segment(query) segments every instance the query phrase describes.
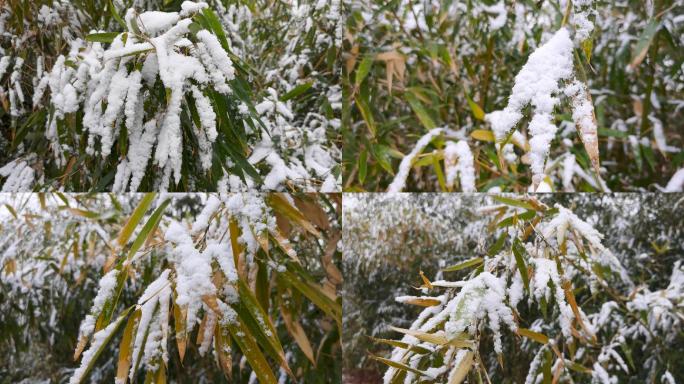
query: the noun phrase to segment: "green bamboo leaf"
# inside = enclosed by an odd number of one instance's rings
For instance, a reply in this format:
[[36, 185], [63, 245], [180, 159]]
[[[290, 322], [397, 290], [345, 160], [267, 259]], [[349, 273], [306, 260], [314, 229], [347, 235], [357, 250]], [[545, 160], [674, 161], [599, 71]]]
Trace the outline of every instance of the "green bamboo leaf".
[[659, 21], [655, 20], [651, 20], [642, 33], [634, 49], [630, 65], [633, 69], [639, 66], [646, 56], [649, 48], [653, 40], [661, 25]]
[[287, 93], [280, 97], [280, 100], [284, 102], [291, 99], [295, 98], [300, 95], [304, 93], [308, 90], [313, 86], [313, 81], [309, 81], [311, 82], [304, 83], [297, 86]]
[[405, 98], [424, 127], [430, 130], [437, 126], [429, 115], [425, 108], [418, 98], [411, 92], [407, 92], [405, 95]]
[[373, 359], [383, 363], [391, 367], [410, 372], [420, 375], [420, 377], [426, 377], [433, 378], [425, 372], [415, 369], [405, 364], [388, 359], [377, 356], [370, 354], [369, 356]]
[[391, 165], [389, 153], [389, 148], [382, 144], [371, 144], [371, 153], [381, 167], [390, 174], [394, 176], [394, 171]]
[[[311, 278], [307, 279], [299, 276], [306, 276], [306, 272], [302, 268], [297, 266], [293, 263], [288, 263], [288, 269], [278, 276], [283, 282], [291, 286], [308, 298], [311, 302], [336, 321], [341, 330], [341, 320], [342, 309], [340, 303], [333, 301], [323, 293], [321, 287], [314, 282], [308, 280], [314, 280]], [[298, 271], [295, 273], [291, 270]]]
[[367, 173], [367, 150], [365, 149], [363, 150], [362, 150], [359, 156], [358, 163], [358, 179], [360, 184], [363, 184], [365, 180]]
[[166, 208], [170, 203], [170, 199], [167, 199], [158, 207], [150, 217], [143, 227], [143, 228], [137, 236], [128, 253], [128, 259], [132, 258], [135, 254], [158, 225], [161, 219], [163, 213]]
[[95, 33], [87, 35], [85, 38], [86, 41], [96, 42], [111, 43], [119, 34], [119, 32], [106, 32], [104, 33]]
[[[258, 302], [257, 298], [242, 279], [238, 279], [238, 289], [240, 300], [240, 304], [233, 307], [238, 313], [253, 334], [261, 341], [259, 344], [267, 348], [268, 352], [281, 364], [286, 371], [291, 372], [287, 362], [283, 348], [277, 336], [277, 332], [268, 315]], [[242, 310], [243, 306], [246, 312]]]
[[485, 260], [481, 257], [477, 257], [470, 259], [456, 265], [442, 269], [443, 272], [450, 272], [457, 271], [471, 267], [476, 266], [482, 263]]
[[124, 246], [128, 241], [134, 230], [141, 220], [154, 199], [156, 194], [152, 193], [147, 193], [136, 208], [125, 225], [122, 229], [117, 239], [117, 243], [121, 246]]
[[438, 182], [442, 191], [447, 191], [446, 183], [444, 174], [441, 167], [439, 160], [436, 156], [432, 156], [432, 164], [435, 170], [436, 175], [438, 179]]
[[211, 30], [216, 36], [226, 52], [230, 53], [229, 45], [219, 19], [215, 13], [209, 8], [204, 8], [202, 11], [205, 18]]
[[367, 100], [368, 94], [365, 92], [361, 92], [354, 98], [355, 104], [359, 110], [363, 119], [367, 126], [372, 137], [375, 137], [376, 133], [375, 121]]
[[507, 236], [507, 232], [505, 230], [499, 237], [495, 243], [489, 248], [487, 254], [490, 256], [494, 256], [499, 253], [499, 252], [503, 247], [505, 240]]
[[523, 256], [525, 252], [525, 249], [519, 239], [515, 238], [513, 242], [512, 249], [516, 262], [516, 264], [520, 272], [524, 285], [525, 289], [529, 292], [529, 280], [527, 267], [524, 260]]
[[112, 0], [107, 0], [107, 5], [111, 14], [114, 18], [121, 26], [123, 29], [127, 28], [127, 26], [125, 22], [118, 13], [112, 2]]
[[496, 196], [492, 196], [493, 199], [501, 203], [508, 205], [524, 208], [530, 210], [535, 210], [536, 208], [531, 204], [525, 201], [517, 199], [510, 198], [502, 196], [498, 196], [494, 195]]
[[474, 117], [478, 120], [484, 121], [484, 118], [485, 114], [481, 107], [473, 101], [468, 92], [464, 91], [466, 98], [472, 113]]
[[93, 352], [92, 351], [93, 355], [88, 362], [84, 370], [77, 383], [82, 383], [87, 377], [90, 372], [94, 366], [97, 359], [102, 352], [109, 346], [109, 342], [112, 338], [120, 326], [134, 307], [133, 305], [125, 310], [113, 324], [110, 329], [105, 328], [108, 332], [103, 341], [103, 342], [97, 345], [97, 349]]
[[233, 338], [257, 377], [259, 383], [268, 384], [276, 384], [277, 380], [264, 355], [259, 348], [257, 343], [247, 327], [238, 318], [238, 321], [232, 322], [227, 322], [225, 326], [227, 327], [230, 333]]
[[355, 76], [355, 83], [356, 87], [359, 87], [363, 81], [367, 76], [371, 70], [374, 59], [374, 55], [366, 55], [362, 60], [359, 65], [356, 71]]
[[433, 352], [428, 349], [395, 340], [370, 337], [373, 341], [408, 350], [418, 354], [429, 354]]
[[501, 228], [513, 225], [521, 221], [525, 221], [533, 219], [536, 215], [536, 211], [526, 211], [518, 215], [517, 213], [504, 219], [496, 225]]

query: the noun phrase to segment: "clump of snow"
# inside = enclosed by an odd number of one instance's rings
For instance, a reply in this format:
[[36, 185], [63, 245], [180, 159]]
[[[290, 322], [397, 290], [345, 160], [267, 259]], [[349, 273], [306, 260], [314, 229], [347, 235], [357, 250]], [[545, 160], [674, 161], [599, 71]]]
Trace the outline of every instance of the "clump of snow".
[[574, 11], [572, 19], [575, 31], [575, 41], [580, 43], [588, 39], [594, 29], [594, 25], [590, 18], [590, 17], [594, 12], [592, 8], [594, 0], [572, 0], [572, 3]]
[[[161, 356], [165, 364], [168, 358], [166, 348], [168, 332], [168, 324], [169, 306], [170, 298], [172, 293], [169, 279], [170, 269], [165, 269], [156, 280], [149, 284], [138, 301], [138, 309], [141, 313], [136, 332], [133, 341], [132, 357], [137, 358], [142, 351], [142, 360], [146, 366], [152, 370], [156, 369], [155, 360]], [[135, 374], [136, 364], [131, 364], [129, 375], [131, 382]], [[145, 344], [143, 350], [143, 341]]]
[[557, 96], [561, 91], [559, 83], [572, 77], [573, 73], [573, 60], [572, 56], [573, 44], [566, 28], [560, 28], [551, 39], [532, 53], [527, 62], [516, 76], [514, 86], [506, 107], [502, 110], [496, 111], [485, 115], [485, 120], [490, 123], [497, 142], [502, 142], [522, 117], [522, 110], [527, 104], [531, 104], [534, 109], [532, 119], [529, 125], [529, 132], [532, 137], [529, 141], [530, 149], [530, 159], [534, 185], [537, 186], [543, 178], [545, 162], [549, 152], [551, 142], [556, 134], [557, 128], [553, 121], [553, 110], [559, 101]]
[[444, 150], [446, 185], [449, 189], [453, 187], [456, 176], [459, 175], [460, 177], [461, 188], [463, 192], [475, 192], [475, 175], [473, 155], [466, 141], [461, 140], [456, 143], [449, 141]]
[[684, 168], [681, 168], [674, 174], [668, 182], [664, 190], [666, 192], [680, 192], [684, 191]]
[[507, 19], [507, 12], [504, 1], [500, 0], [499, 2], [493, 5], [489, 6], [484, 6], [482, 7], [485, 12], [493, 14], [496, 16], [489, 16], [489, 25], [490, 31], [495, 31], [504, 27]]
[[33, 168], [29, 163], [30, 161], [35, 159], [35, 155], [31, 154], [25, 158], [19, 158], [8, 163], [0, 168], [0, 176], [5, 177], [6, 179], [2, 187], [1, 192], [10, 192], [31, 191], [35, 181], [35, 172]]
[[412, 151], [403, 158], [400, 164], [399, 169], [393, 180], [386, 191], [389, 193], [397, 193], [402, 191], [405, 186], [406, 181], [414, 159], [433, 139], [445, 130], [442, 128], [434, 128], [419, 139]]
[[113, 269], [106, 274], [100, 279], [98, 292], [94, 300], [89, 313], [82, 322], [79, 329], [79, 339], [90, 336], [94, 329], [97, 318], [103, 310], [105, 304], [112, 296], [117, 284], [117, 276], [119, 271], [117, 269]]

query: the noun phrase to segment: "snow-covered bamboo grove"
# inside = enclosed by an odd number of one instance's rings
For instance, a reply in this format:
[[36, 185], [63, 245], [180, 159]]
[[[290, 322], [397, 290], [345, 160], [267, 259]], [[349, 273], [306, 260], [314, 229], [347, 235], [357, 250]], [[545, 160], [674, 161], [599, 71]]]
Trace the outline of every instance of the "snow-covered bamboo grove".
[[0, 0], [0, 384], [104, 383], [371, 384], [684, 384], [684, 0]]
[[684, 186], [684, 146], [681, 120], [684, 112], [684, 0], [547, 0], [543, 1], [483, 0], [403, 0], [399, 1], [351, 1], [344, 44], [349, 44], [342, 81], [349, 110], [342, 113], [344, 191], [471, 191], [506, 192], [683, 190]]
[[4, 383], [59, 383], [148, 382], [239, 383], [332, 382], [341, 375], [341, 304], [336, 294], [342, 282], [337, 244], [341, 236], [338, 214], [341, 210], [341, 195], [241, 194], [214, 195], [198, 194], [158, 195], [151, 193], [122, 195], [0, 194], [0, 347], [4, 352], [0, 360], [0, 381]]
[[373, 382], [425, 383], [460, 382], [524, 383], [569, 382], [582, 383], [672, 383], [684, 380], [681, 352], [684, 342], [684, 198], [681, 194], [552, 195], [494, 197], [483, 195], [411, 194], [382, 195], [345, 195], [343, 218], [344, 312], [345, 382], [362, 383], [364, 377], [372, 377]]
[[75, 191], [207, 191], [284, 190], [332, 192], [341, 190], [339, 130], [342, 91], [337, 82], [344, 19], [340, 0], [304, 1], [167, 1], [141, 0], [127, 1], [11, 0], [0, 3], [0, 182], [4, 191], [58, 190]]

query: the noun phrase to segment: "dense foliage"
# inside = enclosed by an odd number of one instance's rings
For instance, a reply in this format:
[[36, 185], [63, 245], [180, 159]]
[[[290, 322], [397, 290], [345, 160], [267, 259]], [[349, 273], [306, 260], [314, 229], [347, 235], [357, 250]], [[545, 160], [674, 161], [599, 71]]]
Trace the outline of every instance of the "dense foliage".
[[[345, 201], [343, 241], [345, 245], [344, 333], [345, 375], [351, 383], [365, 376], [381, 378], [380, 371], [386, 371], [378, 360], [398, 366], [382, 358], [391, 358], [403, 368], [389, 370], [384, 379], [391, 382], [446, 382], [462, 366], [470, 381], [513, 382], [544, 382], [556, 379], [580, 382], [677, 382], [684, 378], [677, 352], [684, 345], [682, 315], [683, 256], [681, 214], [684, 202], [681, 195], [563, 195], [511, 200], [471, 195], [403, 194], [391, 196], [359, 195]], [[450, 332], [460, 316], [474, 323], [466, 323], [466, 337], [451, 339]], [[473, 353], [471, 370], [458, 363], [470, 349]], [[454, 303], [467, 297], [467, 310], [456, 312]], [[486, 296], [470, 295], [482, 282]], [[393, 326], [410, 335], [398, 340]], [[388, 356], [388, 344], [396, 350]], [[521, 267], [528, 273], [522, 278]]]
[[2, 195], [0, 219], [0, 344], [5, 352], [0, 360], [0, 382], [113, 382], [165, 382], [167, 376], [177, 382], [289, 382], [336, 383], [341, 375], [340, 351], [341, 305], [336, 293], [342, 281], [339, 269], [340, 195], [296, 196], [275, 194], [185, 195], [180, 196], [130, 195]]
[[0, 176], [4, 191], [25, 191], [58, 188], [71, 191], [156, 191], [161, 190], [198, 191], [281, 190], [339, 192], [341, 179], [338, 167], [341, 155], [338, 133], [341, 92], [338, 84], [338, 50], [341, 43], [342, 19], [339, 1], [307, 1], [295, 4], [284, 1], [125, 1], [9, 0], [0, 5]]
[[[632, 1], [554, 0], [549, 1], [467, 0], [439, 1], [402, 0], [388, 1], [352, 2], [346, 25], [344, 67], [343, 153], [344, 189], [351, 191], [402, 190], [406, 179], [406, 191], [464, 190], [493, 191], [603, 191], [652, 190], [665, 187], [684, 162], [681, 122], [684, 103], [683, 2], [679, 0]], [[684, 188], [684, 171], [669, 187], [670, 191]]]

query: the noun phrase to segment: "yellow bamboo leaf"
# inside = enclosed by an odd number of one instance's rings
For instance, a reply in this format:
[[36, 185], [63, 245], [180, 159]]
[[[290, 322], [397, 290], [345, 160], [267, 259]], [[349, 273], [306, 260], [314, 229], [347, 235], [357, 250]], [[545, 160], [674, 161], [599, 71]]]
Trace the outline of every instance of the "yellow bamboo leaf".
[[317, 237], [321, 237], [320, 233], [309, 220], [307, 220], [301, 212], [289, 202], [285, 195], [278, 193], [271, 193], [265, 199], [268, 205], [276, 211], [282, 214], [292, 222], [300, 226], [308, 232]]
[[155, 380], [156, 384], [166, 384], [166, 368], [164, 363], [160, 362], [159, 364], [160, 366], [156, 374], [156, 378]]
[[391, 330], [416, 337], [417, 339], [437, 345], [444, 345], [448, 344], [460, 348], [473, 348], [473, 342], [464, 338], [464, 333], [450, 340], [443, 331], [438, 331], [434, 333], [429, 333], [421, 331], [401, 328], [390, 326]]
[[296, 252], [292, 247], [288, 239], [286, 238], [276, 229], [270, 232], [272, 236], [280, 248], [291, 258], [298, 263], [301, 264]]
[[339, 284], [343, 282], [343, 278], [342, 274], [333, 261], [333, 256], [337, 248], [337, 244], [341, 237], [341, 231], [334, 231], [331, 235], [326, 246], [322, 259], [322, 263], [326, 271], [328, 279], [335, 285]]
[[244, 263], [241, 256], [243, 249], [241, 245], [238, 240], [241, 235], [241, 231], [239, 227], [236, 219], [231, 218], [229, 222], [229, 227], [231, 246], [233, 254], [234, 262], [239, 276], [244, 278], [245, 272], [245, 268]]
[[89, 338], [87, 336], [83, 336], [81, 337], [80, 337], [75, 350], [73, 358], [75, 362], [76, 361], [78, 360], [85, 347], [87, 343]]
[[518, 328], [517, 331], [518, 335], [528, 338], [542, 344], [546, 344], [550, 341], [549, 340], [548, 336], [545, 335], [525, 328]]
[[424, 283], [424, 286], [428, 288], [428, 289], [432, 289], [433, 287], [433, 286], [428, 278], [424, 275], [423, 271], [419, 271], [420, 276]]
[[216, 296], [215, 294], [210, 294], [212, 295], [203, 295], [202, 297], [202, 301], [215, 313], [221, 317], [222, 313], [219, 308]]
[[131, 345], [135, 328], [138, 320], [141, 314], [141, 310], [137, 310], [128, 320], [126, 325], [120, 345], [116, 379], [117, 383], [124, 384], [126, 383], [132, 359], [132, 352]]
[[183, 362], [186, 348], [187, 344], [187, 334], [186, 325], [187, 307], [183, 308], [174, 303], [174, 317], [176, 338], [179, 355], [181, 363]]
[[229, 380], [232, 376], [232, 358], [230, 344], [230, 336], [226, 329], [222, 327], [216, 327], [214, 336], [215, 342], [215, 350], [218, 356], [219, 365], [224, 373], [225, 377]]
[[586, 334], [595, 342], [596, 341], [596, 337], [588, 328], [584, 323], [582, 319], [580, 311], [573, 293], [571, 283], [567, 281], [563, 283], [563, 287], [568, 303], [571, 307], [577, 321]]
[[472, 131], [470, 136], [474, 139], [476, 140], [489, 142], [493, 142], [495, 141], [495, 137], [493, 132], [488, 130], [477, 129]]
[[473, 360], [474, 354], [472, 351], [466, 351], [464, 356], [461, 360], [458, 365], [453, 368], [449, 375], [449, 384], [458, 384], [462, 383], [465, 378], [470, 370], [473, 364]]
[[393, 50], [391, 51], [383, 52], [377, 55], [376, 58], [377, 60], [384, 61], [386, 66], [386, 78], [388, 91], [391, 95], [392, 89], [393, 79], [395, 74], [399, 80], [403, 82], [404, 78], [405, 71], [406, 65], [406, 57], [397, 51]]
[[426, 307], [436, 306], [441, 304], [441, 301], [437, 299], [429, 298], [421, 298], [415, 297], [417, 298], [413, 298], [405, 300], [402, 302], [408, 304]]
[[[322, 207], [314, 202], [310, 201], [306, 199], [297, 197], [293, 197], [296, 206], [302, 213], [307, 219], [320, 228], [324, 230], [328, 230], [330, 226], [327, 213], [325, 211]], [[314, 195], [311, 196], [315, 199], [317, 197]]]
[[291, 334], [293, 338], [307, 358], [315, 365], [316, 361], [314, 356], [313, 349], [309, 340], [305, 333], [303, 328], [298, 320], [293, 319], [291, 315], [286, 307], [281, 305], [281, 314], [285, 323], [287, 330]]

